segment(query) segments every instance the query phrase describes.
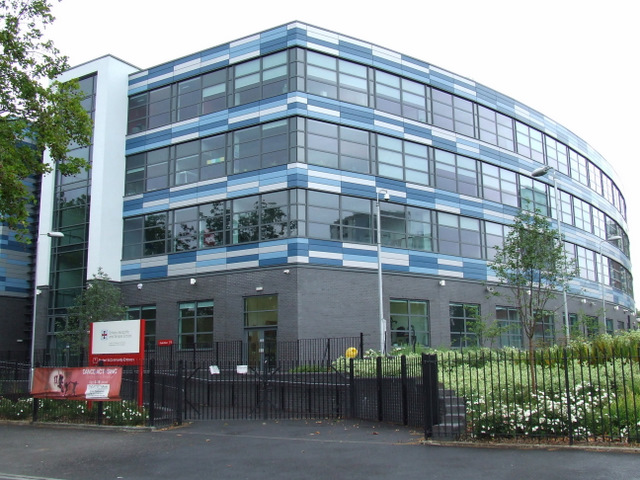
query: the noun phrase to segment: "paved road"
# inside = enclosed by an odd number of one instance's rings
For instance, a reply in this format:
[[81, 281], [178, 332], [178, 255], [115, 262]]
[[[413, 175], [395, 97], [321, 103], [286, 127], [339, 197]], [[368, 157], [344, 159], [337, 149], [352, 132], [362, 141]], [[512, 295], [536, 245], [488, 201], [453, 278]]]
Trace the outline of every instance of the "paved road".
[[600, 452], [575, 449], [552, 449], [487, 448], [431, 445], [421, 444], [421, 434], [402, 427], [350, 421], [242, 421], [203, 422], [164, 431], [133, 431], [68, 428], [22, 424], [0, 424], [0, 480], [15, 479], [77, 480], [201, 479], [393, 479], [550, 480], [560, 479], [603, 480], [640, 480], [640, 454], [615, 451]]

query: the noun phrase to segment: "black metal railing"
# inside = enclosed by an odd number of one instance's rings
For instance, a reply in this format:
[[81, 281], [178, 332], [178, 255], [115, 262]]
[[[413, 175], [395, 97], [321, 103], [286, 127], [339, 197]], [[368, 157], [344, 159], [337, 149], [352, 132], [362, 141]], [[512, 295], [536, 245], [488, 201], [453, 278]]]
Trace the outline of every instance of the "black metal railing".
[[[290, 346], [278, 344], [279, 357], [255, 364], [248, 363], [240, 345], [220, 345], [206, 351], [187, 352], [171, 349], [149, 355], [144, 366], [144, 424], [160, 426], [190, 420], [246, 418], [349, 418], [392, 422], [424, 428], [426, 436], [470, 439], [531, 438], [539, 441], [640, 443], [640, 352], [634, 350], [555, 348], [537, 351], [530, 357], [528, 352], [513, 350], [446, 351], [424, 356], [392, 356], [350, 359], [333, 353], [345, 352], [355, 339], [321, 339], [316, 341], [293, 342]], [[26, 398], [30, 365], [13, 361], [0, 362], [0, 416], [10, 402]], [[125, 367], [121, 392], [125, 408], [137, 404], [137, 367]], [[47, 414], [40, 407], [38, 419], [74, 419], [73, 412]], [[322, 352], [319, 359], [311, 360], [311, 352]], [[105, 416], [103, 422], [115, 421]], [[29, 410], [29, 403], [20, 406]]]
[[495, 351], [447, 352], [438, 354], [439, 382], [453, 395], [462, 400], [457, 406], [465, 415], [466, 430], [460, 433], [468, 438], [484, 438], [517, 437], [563, 440], [570, 444], [583, 441], [640, 442], [640, 367], [638, 351], [605, 351], [556, 348], [534, 353], [533, 358], [523, 351]]

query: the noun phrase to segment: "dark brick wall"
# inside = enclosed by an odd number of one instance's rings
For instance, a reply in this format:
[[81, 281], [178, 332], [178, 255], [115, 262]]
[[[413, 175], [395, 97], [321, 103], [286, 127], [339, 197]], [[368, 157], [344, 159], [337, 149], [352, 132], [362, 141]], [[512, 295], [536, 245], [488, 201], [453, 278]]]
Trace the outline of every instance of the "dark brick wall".
[[[206, 274], [127, 283], [122, 286], [127, 305], [155, 304], [157, 308], [157, 338], [178, 339], [178, 302], [214, 299], [214, 338], [219, 341], [244, 339], [243, 299], [247, 296], [277, 294], [279, 299], [278, 339], [283, 340], [330, 337], [356, 336], [364, 332], [365, 348], [379, 348], [378, 289], [376, 271], [353, 270], [344, 268], [332, 268], [308, 265], [278, 267]], [[445, 286], [438, 285], [441, 278], [399, 273], [385, 273], [383, 280], [384, 318], [389, 319], [389, 302], [390, 298], [428, 300], [430, 305], [430, 318], [431, 342], [433, 347], [450, 345], [449, 302], [477, 303], [481, 305], [481, 314], [494, 318], [496, 305], [510, 305], [508, 298], [489, 296], [484, 283], [445, 278]], [[569, 308], [571, 312], [582, 312], [595, 315], [601, 306], [597, 302], [584, 304], [570, 297]], [[563, 336], [561, 307], [557, 313], [556, 333], [558, 338]], [[623, 314], [610, 309], [608, 316], [615, 318]], [[550, 308], [561, 305], [562, 299], [560, 294]], [[197, 278], [197, 285], [190, 285], [190, 278]], [[142, 284], [141, 291], [136, 288], [137, 282]]]
[[31, 340], [30, 334], [27, 330], [30, 317], [30, 303], [29, 299], [4, 296], [0, 296], [0, 351], [25, 351], [29, 349]]

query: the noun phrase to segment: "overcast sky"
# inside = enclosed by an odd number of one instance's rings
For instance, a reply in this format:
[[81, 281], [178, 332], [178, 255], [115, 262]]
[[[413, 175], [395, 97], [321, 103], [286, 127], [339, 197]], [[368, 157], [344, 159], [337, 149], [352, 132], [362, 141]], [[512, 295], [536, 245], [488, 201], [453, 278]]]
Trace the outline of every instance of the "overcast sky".
[[63, 0], [53, 6], [56, 22], [46, 32], [73, 66], [109, 53], [142, 69], [296, 20], [330, 30], [412, 56], [478, 82], [509, 96], [539, 111], [580, 136], [607, 159], [621, 178], [620, 186], [626, 199], [635, 272], [635, 293], [640, 294], [640, 193], [638, 178], [640, 150], [635, 144], [640, 135], [639, 61], [640, 57], [640, 2], [633, 0], [534, 0], [437, 0], [377, 2], [354, 0], [263, 0], [259, 1], [205, 0]]

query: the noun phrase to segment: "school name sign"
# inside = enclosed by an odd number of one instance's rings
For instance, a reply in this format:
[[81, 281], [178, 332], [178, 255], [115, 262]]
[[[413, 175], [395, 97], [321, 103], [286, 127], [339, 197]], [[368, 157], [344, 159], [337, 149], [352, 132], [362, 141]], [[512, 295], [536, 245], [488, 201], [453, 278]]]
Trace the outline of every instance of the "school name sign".
[[97, 322], [91, 323], [90, 338], [90, 365], [97, 365], [101, 362], [105, 365], [139, 365], [143, 362], [144, 348], [144, 320], [127, 320], [123, 321]]

